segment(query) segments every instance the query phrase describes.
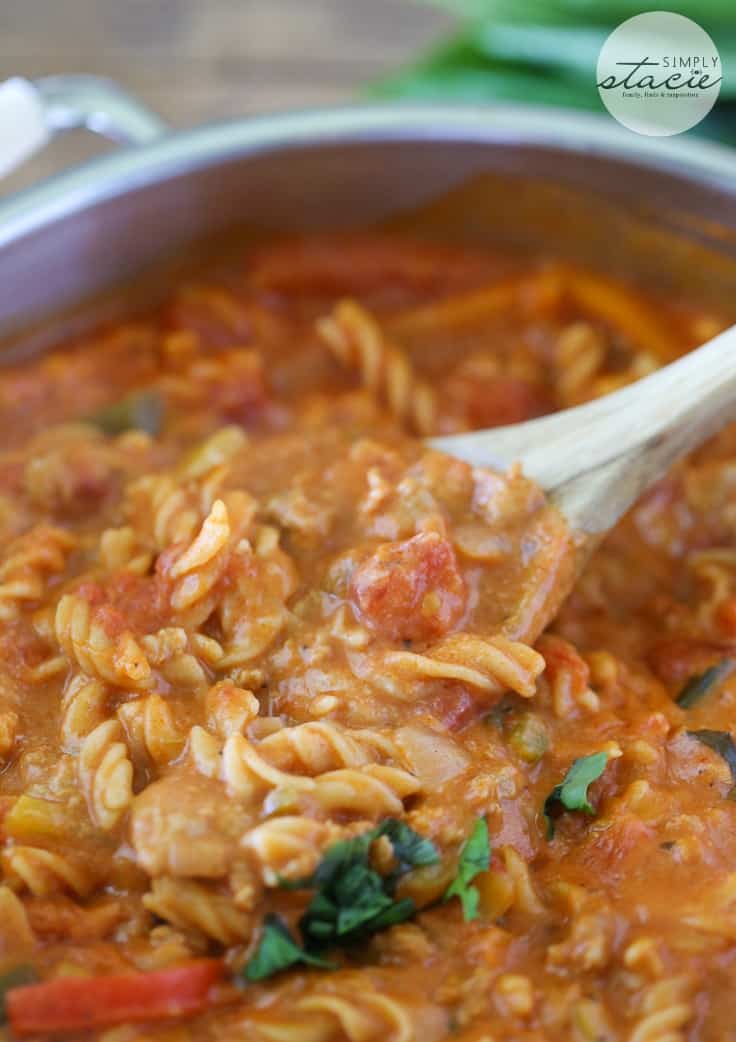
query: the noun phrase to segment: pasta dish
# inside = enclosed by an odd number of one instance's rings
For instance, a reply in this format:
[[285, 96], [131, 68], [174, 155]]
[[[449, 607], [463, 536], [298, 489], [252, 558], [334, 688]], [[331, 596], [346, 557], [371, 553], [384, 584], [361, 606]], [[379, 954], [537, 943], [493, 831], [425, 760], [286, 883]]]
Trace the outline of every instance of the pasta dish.
[[495, 254], [385, 234], [286, 239], [253, 246], [221, 271], [175, 287], [158, 310], [75, 337], [42, 356], [0, 370], [0, 1038], [124, 1042], [727, 1042], [734, 1034], [736, 966], [736, 428], [729, 429], [659, 482], [600, 545], [564, 605], [559, 603], [574, 551], [574, 533], [518, 465], [505, 473], [470, 466], [426, 447], [425, 436], [516, 423], [606, 394], [660, 367], [719, 331], [719, 318], [559, 262], [515, 262]]

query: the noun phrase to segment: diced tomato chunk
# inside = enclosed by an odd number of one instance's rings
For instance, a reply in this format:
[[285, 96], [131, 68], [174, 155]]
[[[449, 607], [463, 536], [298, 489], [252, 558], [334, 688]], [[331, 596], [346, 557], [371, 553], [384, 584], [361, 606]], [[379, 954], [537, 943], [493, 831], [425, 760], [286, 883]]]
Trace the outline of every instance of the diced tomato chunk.
[[447, 632], [457, 623], [464, 613], [466, 601], [466, 586], [459, 569], [452, 545], [436, 532], [426, 532], [404, 541], [383, 544], [355, 571], [351, 584], [351, 596], [363, 620], [378, 634], [394, 640], [427, 640]]
[[95, 582], [85, 582], [77, 588], [76, 594], [87, 601], [93, 609], [95, 620], [112, 640], [129, 629], [138, 634], [154, 633], [165, 624], [168, 607], [166, 578], [157, 572], [154, 576], [140, 576], [121, 570], [110, 575], [104, 588]]

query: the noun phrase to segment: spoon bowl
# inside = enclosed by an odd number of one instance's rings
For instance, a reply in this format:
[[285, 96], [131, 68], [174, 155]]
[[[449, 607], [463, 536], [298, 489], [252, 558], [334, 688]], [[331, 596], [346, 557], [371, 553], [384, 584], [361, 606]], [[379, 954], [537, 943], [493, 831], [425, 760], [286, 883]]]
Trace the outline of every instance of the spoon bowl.
[[532, 643], [556, 615], [597, 544], [645, 490], [659, 480], [675, 462], [709, 438], [736, 416], [736, 325], [724, 331], [698, 349], [633, 384], [586, 404], [516, 425], [428, 439], [430, 446], [477, 466], [504, 468], [519, 461], [526, 476], [542, 487], [568, 524], [572, 535], [569, 558], [548, 578], [540, 568], [535, 589], [526, 593], [525, 606], [536, 599], [538, 611], [519, 613], [525, 624], [513, 633]]
[[541, 486], [566, 519], [575, 534], [595, 543], [611, 528], [644, 491], [665, 474], [672, 464], [708, 439], [736, 416], [736, 326], [731, 326], [694, 351], [633, 384], [591, 402], [551, 415], [516, 425], [428, 439], [431, 446], [474, 465], [504, 467], [519, 461], [526, 475]]

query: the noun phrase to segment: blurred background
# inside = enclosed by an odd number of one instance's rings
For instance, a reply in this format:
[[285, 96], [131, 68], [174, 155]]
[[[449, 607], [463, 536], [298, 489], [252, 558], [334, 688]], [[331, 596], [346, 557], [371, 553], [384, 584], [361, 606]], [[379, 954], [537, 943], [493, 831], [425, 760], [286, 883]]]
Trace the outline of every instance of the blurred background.
[[[370, 97], [413, 97], [464, 100], [523, 100], [603, 111], [594, 82], [598, 50], [609, 32], [625, 18], [645, 10], [669, 10], [692, 16], [710, 33], [720, 51], [725, 79], [716, 111], [695, 131], [736, 145], [736, 0], [667, 0], [663, 4], [616, 0], [387, 0], [2, 0], [0, 7], [0, 78], [81, 72], [113, 77], [175, 126], [285, 108], [324, 105]], [[110, 147], [81, 132], [57, 140], [50, 149], [0, 186], [1, 195]]]

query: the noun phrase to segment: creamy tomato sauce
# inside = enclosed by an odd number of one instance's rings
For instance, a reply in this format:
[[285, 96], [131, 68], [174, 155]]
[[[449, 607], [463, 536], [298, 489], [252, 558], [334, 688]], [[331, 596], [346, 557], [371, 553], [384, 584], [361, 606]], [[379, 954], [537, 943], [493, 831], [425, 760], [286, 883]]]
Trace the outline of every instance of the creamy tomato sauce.
[[470, 466], [424, 447], [423, 436], [522, 421], [599, 396], [637, 379], [716, 332], [719, 320], [559, 263], [517, 264], [489, 253], [368, 235], [278, 242], [244, 252], [223, 274], [178, 287], [156, 313], [87, 336], [0, 374], [0, 975], [6, 1036], [127, 1042], [302, 1042], [558, 1042], [722, 1042], [732, 1036], [736, 975], [736, 747], [732, 733], [736, 687], [736, 443], [729, 429], [650, 492], [598, 549], [559, 615], [574, 563], [572, 533], [518, 466], [503, 474]]

